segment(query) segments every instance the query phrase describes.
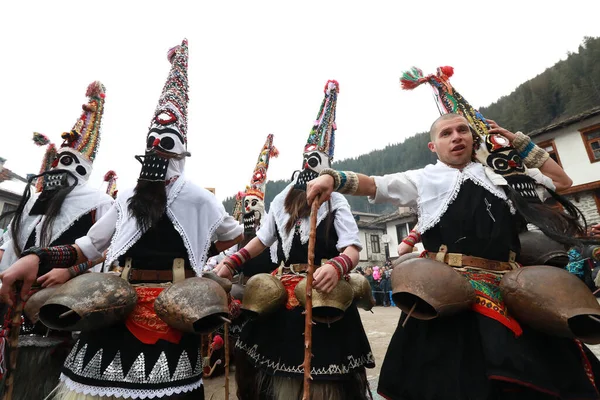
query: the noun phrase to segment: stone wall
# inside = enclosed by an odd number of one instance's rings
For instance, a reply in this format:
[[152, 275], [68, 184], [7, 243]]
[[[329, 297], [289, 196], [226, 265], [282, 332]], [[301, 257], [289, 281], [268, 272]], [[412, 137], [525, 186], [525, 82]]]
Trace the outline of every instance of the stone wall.
[[600, 223], [600, 217], [594, 197], [594, 191], [586, 191], [584, 192], [580, 192], [576, 194], [566, 196], [571, 202], [580, 209], [586, 219], [588, 225]]

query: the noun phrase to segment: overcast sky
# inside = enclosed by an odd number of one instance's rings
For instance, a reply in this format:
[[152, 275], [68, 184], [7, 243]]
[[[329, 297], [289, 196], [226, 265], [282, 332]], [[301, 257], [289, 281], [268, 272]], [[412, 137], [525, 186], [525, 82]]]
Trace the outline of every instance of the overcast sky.
[[8, 1], [2, 6], [0, 92], [0, 109], [2, 113], [0, 156], [7, 159], [5, 166], [22, 175], [38, 172], [43, 151], [31, 142], [32, 131], [41, 131], [60, 144], [60, 133], [70, 130], [81, 110], [87, 85], [94, 80], [102, 81], [107, 89], [101, 144], [89, 184], [102, 188], [102, 177], [110, 168], [118, 172], [120, 188], [134, 185], [141, 167], [133, 155], [143, 154], [147, 129], [170, 66], [166, 59], [166, 51], [187, 36], [190, 48], [189, 75], [190, 89], [188, 149], [192, 154], [186, 165], [186, 176], [203, 187], [214, 187], [220, 200], [247, 186], [260, 150], [268, 133], [272, 133], [281, 157], [271, 160], [268, 179], [288, 179], [301, 163], [301, 153], [323, 97], [323, 86], [328, 79], [339, 80], [335, 159], [354, 157], [426, 130], [438, 113], [428, 86], [410, 92], [400, 90], [400, 73], [415, 64], [429, 74], [442, 64], [455, 67], [454, 86], [476, 107], [485, 106], [511, 92], [521, 83], [537, 75], [578, 48], [585, 36], [600, 36], [599, 1], [548, 2], [544, 1], [360, 1], [141, 1]]

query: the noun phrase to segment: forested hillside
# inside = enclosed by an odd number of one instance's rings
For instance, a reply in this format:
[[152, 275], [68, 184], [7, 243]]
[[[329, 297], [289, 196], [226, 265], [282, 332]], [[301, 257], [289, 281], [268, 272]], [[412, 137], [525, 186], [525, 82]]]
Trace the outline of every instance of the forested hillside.
[[[534, 78], [520, 85], [515, 91], [486, 107], [479, 108], [484, 116], [497, 121], [510, 130], [519, 130], [526, 132], [543, 127], [557, 121], [577, 114], [600, 105], [600, 38], [586, 37], [576, 53], [570, 53], [565, 61], [561, 61]], [[427, 133], [418, 133], [402, 142], [353, 158], [334, 162], [333, 168], [343, 170], [352, 170], [371, 175], [378, 175], [418, 168], [435, 161], [435, 155], [428, 150], [426, 145], [429, 140]], [[352, 209], [358, 211], [381, 213], [392, 211], [393, 207], [386, 205], [373, 205], [368, 203], [366, 199], [347, 196]], [[273, 198], [287, 185], [287, 181], [269, 181], [267, 185], [265, 202], [267, 208]], [[233, 208], [234, 197], [224, 200], [224, 206], [230, 213]]]

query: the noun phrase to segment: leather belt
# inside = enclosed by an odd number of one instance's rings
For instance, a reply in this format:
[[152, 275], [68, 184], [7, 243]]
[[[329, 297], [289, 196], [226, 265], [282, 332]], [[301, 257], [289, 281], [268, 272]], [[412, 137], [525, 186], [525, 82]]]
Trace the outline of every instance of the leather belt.
[[516, 263], [496, 261], [483, 258], [465, 255], [458, 253], [445, 253], [441, 252], [437, 253], [427, 251], [428, 258], [443, 262], [453, 267], [473, 267], [486, 270], [490, 270], [499, 272], [512, 270], [518, 268]]
[[284, 272], [299, 273], [305, 272], [308, 271], [309, 265], [310, 264], [291, 264], [288, 266], [284, 266], [283, 269]]
[[[166, 282], [173, 282], [173, 270], [154, 270], [134, 269], [132, 268], [129, 275], [129, 281], [138, 281], [155, 282], [159, 281]], [[193, 270], [185, 270], [185, 278], [189, 278], [197, 276]]]

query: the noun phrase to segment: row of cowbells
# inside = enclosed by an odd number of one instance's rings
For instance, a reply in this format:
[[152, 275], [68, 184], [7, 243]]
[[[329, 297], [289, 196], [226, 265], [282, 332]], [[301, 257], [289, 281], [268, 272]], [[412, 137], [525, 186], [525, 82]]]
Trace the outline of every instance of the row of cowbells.
[[[510, 314], [521, 323], [548, 334], [562, 337], [575, 338], [587, 343], [595, 344], [600, 343], [600, 305], [590, 290], [579, 278], [563, 269], [552, 266], [538, 265], [523, 267], [504, 273], [499, 286], [504, 301]], [[476, 298], [475, 292], [468, 280], [447, 264], [430, 259], [406, 257], [394, 267], [392, 274], [392, 297], [395, 303], [404, 312], [408, 314], [412, 308], [411, 316], [418, 319], [427, 320], [446, 317], [470, 309]]]
[[[87, 273], [73, 279], [62, 285], [44, 289], [31, 296], [25, 305], [24, 312], [31, 321], [35, 323], [39, 320], [50, 329], [70, 331], [87, 331], [102, 328], [126, 319], [135, 307], [137, 300], [136, 288], [119, 276], [107, 273]], [[204, 334], [212, 332], [221, 326], [229, 315], [228, 298], [227, 294], [231, 291], [232, 285], [228, 280], [220, 278], [213, 274], [206, 274], [205, 277], [190, 278], [167, 286], [154, 301], [155, 314], [170, 326], [186, 333]]]
[[[370, 286], [365, 277], [357, 273], [349, 273], [347, 279], [341, 279], [330, 293], [323, 293], [314, 289], [312, 291], [312, 314], [314, 322], [332, 323], [341, 319], [349, 306], [354, 302], [361, 308], [370, 311], [375, 304]], [[254, 318], [270, 314], [283, 307], [288, 300], [288, 294], [279, 277], [263, 273], [252, 276], [248, 281], [244, 289], [244, 293], [241, 307], [249, 317]], [[307, 278], [303, 278], [294, 289], [294, 294], [301, 306], [306, 307], [306, 290]]]
[[[221, 326], [229, 315], [228, 294], [242, 302], [242, 309], [247, 317], [254, 318], [268, 314], [287, 303], [287, 292], [279, 278], [268, 274], [258, 274], [250, 278], [245, 287], [240, 284], [235, 284], [208, 272], [201, 277], [189, 278], [173, 284], [168, 284], [155, 301], [154, 309], [159, 318], [172, 327], [186, 333], [203, 334], [212, 332]], [[71, 280], [64, 284], [44, 289], [31, 296], [23, 311], [33, 323], [40, 321], [50, 329], [70, 331], [86, 331], [99, 329], [126, 319], [135, 307], [137, 300], [136, 288], [119, 276], [105, 273], [86, 273]], [[351, 273], [347, 281], [342, 279], [331, 293], [326, 294], [313, 290], [313, 317], [316, 322], [332, 323], [342, 318], [344, 312], [355, 300], [358, 306], [370, 311], [375, 304], [368, 281], [362, 275]], [[305, 305], [306, 278], [297, 285], [295, 293], [301, 305]]]

